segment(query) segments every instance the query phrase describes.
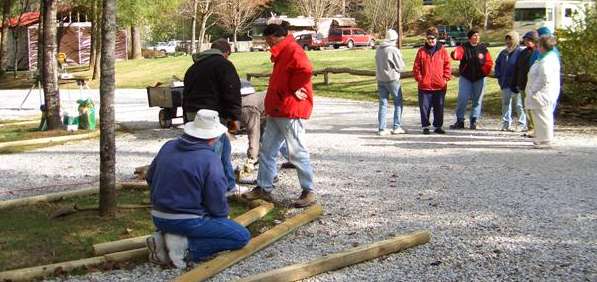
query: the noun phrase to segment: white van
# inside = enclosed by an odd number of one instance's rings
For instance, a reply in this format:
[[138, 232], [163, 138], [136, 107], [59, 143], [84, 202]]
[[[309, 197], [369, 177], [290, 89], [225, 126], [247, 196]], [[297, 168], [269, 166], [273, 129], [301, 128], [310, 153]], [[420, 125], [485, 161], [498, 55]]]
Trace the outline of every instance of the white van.
[[541, 1], [537, 0], [519, 0], [515, 2], [514, 15], [514, 30], [522, 34], [531, 30], [535, 30], [540, 27], [547, 26], [552, 30], [563, 29], [573, 26], [574, 22], [572, 18], [577, 16], [582, 17], [586, 7], [596, 4], [594, 0], [576, 0], [572, 1], [546, 0]]

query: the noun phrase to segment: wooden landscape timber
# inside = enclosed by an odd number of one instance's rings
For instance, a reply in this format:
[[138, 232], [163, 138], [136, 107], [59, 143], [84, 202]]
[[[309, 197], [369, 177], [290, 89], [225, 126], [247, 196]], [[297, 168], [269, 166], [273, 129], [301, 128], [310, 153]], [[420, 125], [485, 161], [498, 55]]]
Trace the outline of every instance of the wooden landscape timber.
[[[146, 246], [145, 239], [150, 236], [148, 235], [131, 238], [98, 244], [93, 244], [93, 251], [95, 255], [101, 255], [109, 253], [113, 253], [133, 249], [142, 248]], [[245, 213], [233, 219], [235, 221], [243, 226], [247, 226], [256, 221], [262, 218], [266, 215], [273, 209], [274, 205], [265, 201], [261, 205], [248, 211]]]
[[149, 165], [145, 165], [147, 166], [143, 166], [135, 168], [134, 173], [134, 174], [138, 180], [145, 180], [145, 178], [148, 168], [149, 170]]
[[180, 282], [193, 282], [206, 280], [230, 266], [240, 261], [266, 247], [303, 225], [308, 223], [316, 219], [322, 214], [323, 210], [320, 205], [314, 205], [306, 210], [302, 213], [293, 217], [252, 239], [244, 248], [237, 250], [221, 254], [213, 259], [199, 265], [192, 270], [178, 277], [175, 281]]
[[90, 187], [74, 191], [70, 191], [60, 192], [43, 195], [29, 197], [10, 200], [0, 201], [0, 210], [10, 208], [28, 205], [31, 205], [43, 202], [51, 202], [79, 196], [84, 196], [96, 194], [99, 192], [99, 187]]
[[56, 273], [57, 272], [66, 272], [85, 267], [95, 266], [110, 262], [124, 262], [136, 258], [146, 256], [148, 255], [148, 248], [140, 248], [138, 249], [130, 250], [122, 252], [107, 254], [100, 256], [46, 265], [12, 270], [8, 271], [0, 272], [0, 281], [29, 281], [45, 277]]
[[38, 124], [41, 122], [38, 120], [28, 120], [24, 121], [19, 121], [3, 123], [0, 123], [0, 128], [5, 127], [13, 126], [17, 126], [30, 125]]
[[35, 145], [50, 145], [53, 143], [59, 143], [64, 142], [81, 140], [95, 138], [99, 136], [101, 131], [97, 130], [92, 132], [81, 134], [76, 134], [61, 136], [42, 138], [31, 139], [6, 142], [0, 142], [0, 149], [5, 149], [15, 147]]
[[261, 281], [265, 282], [278, 281], [295, 281], [311, 277], [318, 274], [338, 269], [397, 252], [413, 247], [424, 244], [430, 241], [431, 235], [429, 231], [419, 231], [408, 234], [399, 236], [386, 240], [367, 245], [354, 248], [341, 252], [324, 256], [309, 262], [292, 265], [238, 280], [244, 282], [252, 282]]
[[[53, 202], [75, 197], [82, 196], [94, 195], [99, 193], [99, 184], [96, 183], [94, 187], [90, 187], [77, 190], [73, 191], [69, 191], [59, 192], [42, 195], [28, 197], [16, 199], [0, 201], [0, 210], [15, 207], [37, 204], [43, 202]], [[132, 182], [122, 182], [117, 185], [117, 189], [124, 189], [147, 188], [147, 184], [142, 185], [138, 183]], [[121, 208], [132, 208], [125, 205]]]
[[[322, 69], [313, 71], [313, 75], [316, 76], [322, 74], [324, 75], [324, 84], [328, 85], [330, 82], [329, 75], [330, 73], [337, 74], [345, 73], [353, 75], [366, 76], [374, 76], [376, 75], [374, 70], [361, 70], [349, 68], [343, 68], [329, 67]], [[249, 82], [253, 78], [261, 78], [268, 77], [272, 74], [268, 72], [266, 73], [247, 73], [246, 77]], [[401, 73], [401, 78], [413, 78], [413, 71], [406, 71]], [[452, 75], [459, 76], [459, 72], [458, 68], [452, 68]]]

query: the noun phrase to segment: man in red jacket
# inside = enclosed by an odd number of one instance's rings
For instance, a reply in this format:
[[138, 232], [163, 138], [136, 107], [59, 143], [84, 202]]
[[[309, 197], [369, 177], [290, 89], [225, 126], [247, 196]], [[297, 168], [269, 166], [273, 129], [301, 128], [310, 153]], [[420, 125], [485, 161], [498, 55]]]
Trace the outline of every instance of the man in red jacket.
[[265, 110], [267, 117], [266, 127], [262, 139], [259, 157], [259, 167], [257, 179], [257, 186], [251, 192], [245, 193], [243, 197], [250, 200], [257, 199], [272, 200], [271, 193], [273, 189], [273, 179], [277, 174], [276, 159], [281, 143], [286, 141], [288, 147], [289, 161], [296, 166], [298, 177], [303, 192], [293, 205], [300, 208], [310, 206], [316, 202], [315, 195], [313, 191], [313, 172], [308, 151], [305, 147], [305, 134], [304, 121], [310, 117], [313, 105], [313, 94], [311, 78], [312, 74], [312, 67], [305, 53], [283, 25], [275, 24], [269, 24], [264, 31], [266, 42], [271, 48], [271, 59], [274, 64], [265, 99]]
[[433, 119], [434, 132], [438, 134], [446, 134], [442, 128], [443, 124], [444, 104], [447, 87], [447, 83], [451, 78], [451, 69], [449, 56], [442, 44], [437, 42], [438, 32], [435, 27], [431, 27], [426, 32], [426, 38], [425, 45], [418, 50], [413, 67], [413, 75], [418, 84], [418, 97], [420, 110], [421, 122], [423, 129], [423, 134], [430, 134], [429, 126], [431, 125], [429, 120], [431, 107], [433, 109]]

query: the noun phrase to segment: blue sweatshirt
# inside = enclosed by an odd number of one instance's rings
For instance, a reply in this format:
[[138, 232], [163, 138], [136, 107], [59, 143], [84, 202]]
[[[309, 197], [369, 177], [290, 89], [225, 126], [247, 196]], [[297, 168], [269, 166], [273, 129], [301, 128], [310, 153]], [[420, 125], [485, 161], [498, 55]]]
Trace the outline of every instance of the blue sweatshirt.
[[226, 187], [226, 180], [220, 159], [206, 141], [185, 135], [176, 139], [166, 142], [152, 162], [146, 176], [146, 180], [151, 188], [151, 200], [154, 210], [174, 214], [188, 214], [218, 218], [228, 216], [229, 209], [225, 195]]
[[510, 87], [511, 82], [514, 75], [514, 68], [517, 62], [519, 56], [521, 52], [522, 48], [516, 47], [511, 53], [507, 48], [501, 51], [496, 60], [495, 67], [495, 76], [498, 80], [501, 89], [505, 89]]

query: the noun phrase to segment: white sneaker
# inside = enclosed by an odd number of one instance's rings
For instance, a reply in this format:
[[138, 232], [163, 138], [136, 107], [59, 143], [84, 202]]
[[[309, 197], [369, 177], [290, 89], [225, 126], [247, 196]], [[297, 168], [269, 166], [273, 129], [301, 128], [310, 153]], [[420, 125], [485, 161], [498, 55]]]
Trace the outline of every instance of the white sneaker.
[[389, 135], [389, 132], [385, 130], [379, 130], [377, 134], [379, 136], [385, 136]]
[[398, 134], [405, 134], [406, 132], [405, 130], [400, 127], [399, 127], [395, 129], [393, 129], [391, 130], [391, 134], [395, 135]]
[[150, 236], [146, 239], [146, 244], [149, 250], [149, 261], [155, 264], [162, 265], [169, 265], [171, 261], [169, 259], [164, 238], [161, 232], [157, 231]]
[[188, 247], [188, 241], [187, 237], [175, 234], [167, 233], [164, 236], [166, 246], [168, 250], [168, 255], [170, 259], [175, 266], [175, 267], [179, 269], [183, 269], [187, 267], [187, 265], [185, 261], [185, 257], [187, 253]]
[[249, 191], [250, 191], [250, 189], [244, 186], [239, 186], [241, 185], [236, 184], [234, 188], [226, 192], [226, 197], [234, 196], [235, 195], [240, 196], [245, 193]]

